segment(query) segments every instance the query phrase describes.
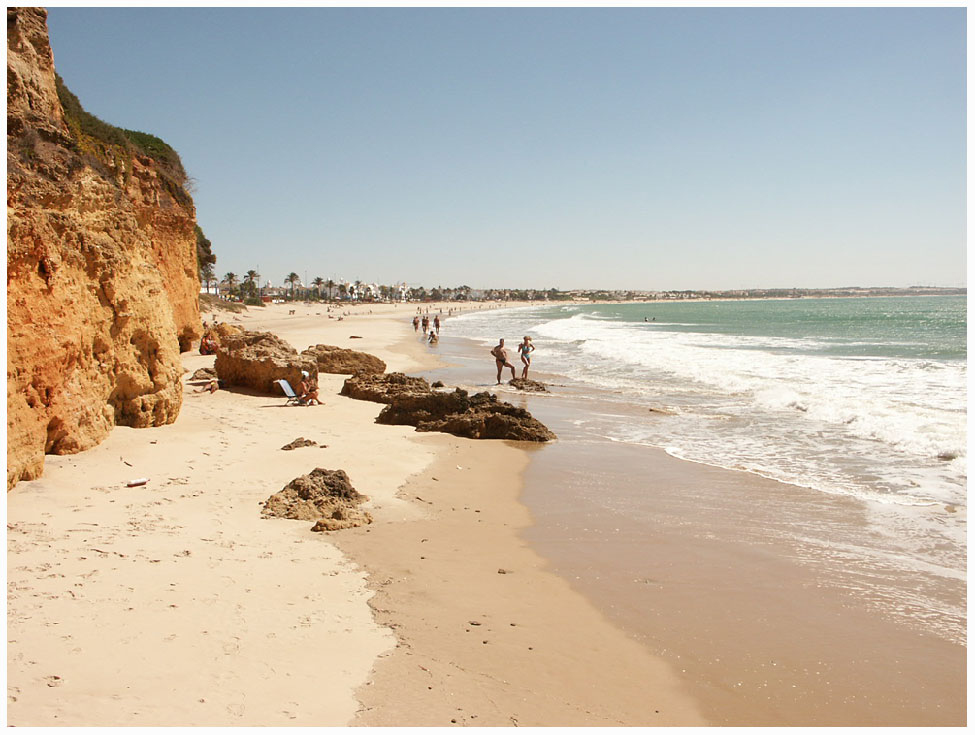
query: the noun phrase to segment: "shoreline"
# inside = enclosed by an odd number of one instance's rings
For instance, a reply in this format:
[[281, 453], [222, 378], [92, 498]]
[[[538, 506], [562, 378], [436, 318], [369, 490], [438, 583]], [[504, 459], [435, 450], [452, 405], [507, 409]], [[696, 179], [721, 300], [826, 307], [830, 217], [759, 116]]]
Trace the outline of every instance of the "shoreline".
[[[213, 357], [184, 353], [184, 404], [175, 424], [149, 429], [116, 428], [102, 444], [81, 454], [47, 457], [45, 474], [8, 492], [8, 725], [150, 726], [412, 724], [612, 724], [704, 724], [698, 712], [666, 665], [622, 632], [558, 577], [514, 533], [527, 514], [517, 500], [529, 452], [503, 442], [480, 442], [373, 423], [381, 405], [337, 396], [346, 375], [319, 375], [323, 407], [286, 407], [284, 398], [227, 390], [201, 394], [185, 382], [196, 368], [213, 365]], [[360, 349], [386, 360], [390, 372], [431, 368], [442, 363], [407, 331], [414, 307], [357, 307], [344, 319], [329, 319], [324, 304], [240, 314], [219, 314], [220, 321], [274, 332], [300, 350], [319, 342]], [[313, 535], [305, 522], [260, 518], [259, 505], [287, 482], [317, 466], [345, 469], [376, 520], [371, 526]], [[320, 445], [282, 453], [281, 446], [301, 435]], [[430, 662], [426, 672], [411, 665], [418, 656]], [[145, 486], [126, 487], [136, 477], [150, 478]], [[436, 587], [444, 597], [435, 605], [428, 595]], [[439, 688], [423, 682], [439, 670]]]
[[[498, 386], [498, 398], [526, 407], [561, 436], [553, 445], [474, 440], [373, 423], [382, 405], [338, 396], [346, 376], [321, 374], [322, 407], [284, 407], [284, 398], [221, 390], [211, 396], [187, 386], [178, 422], [154, 429], [116, 429], [105, 443], [80, 455], [49, 457], [44, 477], [8, 492], [8, 725], [280, 725], [439, 726], [896, 724], [958, 722], [957, 649], [905, 634], [825, 588], [812, 572], [785, 563], [783, 537], [765, 538], [766, 529], [789, 525], [772, 501], [782, 483], [659, 454], [611, 460], [622, 483], [651, 472], [662, 489], [649, 532], [633, 518], [599, 517], [573, 487], [574, 473], [587, 492], [602, 492], [595, 476], [573, 469], [600, 467], [607, 457], [585, 458], [577, 452], [559, 402]], [[440, 376], [449, 386], [494, 392], [492, 364], [466, 367], [453, 350], [476, 349], [453, 338], [447, 317], [440, 346], [429, 346], [408, 328], [416, 305], [355, 307], [340, 321], [322, 305], [306, 304], [217, 317], [246, 328], [273, 331], [299, 350], [319, 342], [360, 349], [386, 360], [387, 371]], [[259, 503], [314, 466], [346, 470], [375, 520], [368, 526], [314, 535], [305, 522], [260, 518]], [[742, 517], [687, 503], [732, 486]], [[188, 376], [214, 359], [190, 353], [182, 357]], [[301, 435], [321, 446], [283, 452], [280, 446]], [[150, 477], [145, 487], [125, 488], [126, 479]], [[802, 499], [803, 517], [824, 511]], [[761, 522], [748, 511], [767, 507]]]
[[[572, 399], [568, 394], [539, 396], [501, 389], [498, 397], [521, 404], [561, 436], [556, 446], [532, 459], [524, 501], [536, 518], [524, 537], [551, 561], [552, 569], [567, 579], [615, 622], [678, 668], [706, 718], [715, 725], [957, 725], [965, 719], [966, 647], [879, 611], [891, 603], [863, 586], [868, 570], [844, 562], [844, 545], [802, 546], [808, 524], [829, 528], [838, 522], [866, 531], [866, 507], [853, 498], [838, 498], [743, 471], [679, 459], [658, 448], [600, 442], [575, 427], [586, 411], [620, 413], [620, 405]], [[435, 376], [470, 391], [490, 389], [476, 358], [483, 346], [480, 339], [458, 350], [467, 353], [449, 380], [442, 372]], [[557, 377], [536, 366], [534, 378], [557, 385]], [[910, 596], [911, 577], [887, 580]]]

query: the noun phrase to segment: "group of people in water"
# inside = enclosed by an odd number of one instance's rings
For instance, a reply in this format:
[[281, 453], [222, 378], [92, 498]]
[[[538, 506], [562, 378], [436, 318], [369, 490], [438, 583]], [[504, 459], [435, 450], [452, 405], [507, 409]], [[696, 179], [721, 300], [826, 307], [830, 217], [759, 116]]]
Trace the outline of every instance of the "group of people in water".
[[[512, 380], [516, 379], [515, 366], [508, 361], [507, 351], [504, 338], [500, 338], [499, 343], [489, 352], [495, 357], [497, 369], [497, 383], [501, 384], [501, 377], [504, 367], [511, 369]], [[530, 336], [526, 335], [518, 346], [518, 350], [523, 366], [521, 378], [524, 380], [528, 378], [528, 373], [531, 363], [531, 354], [535, 349]]]
[[431, 321], [428, 315], [424, 314], [422, 318], [418, 315], [413, 318], [412, 322], [415, 332], [418, 332], [421, 325], [422, 325], [424, 337], [427, 337], [428, 332], [439, 334], [441, 324], [439, 314], [435, 315], [432, 321], [432, 330], [431, 327]]

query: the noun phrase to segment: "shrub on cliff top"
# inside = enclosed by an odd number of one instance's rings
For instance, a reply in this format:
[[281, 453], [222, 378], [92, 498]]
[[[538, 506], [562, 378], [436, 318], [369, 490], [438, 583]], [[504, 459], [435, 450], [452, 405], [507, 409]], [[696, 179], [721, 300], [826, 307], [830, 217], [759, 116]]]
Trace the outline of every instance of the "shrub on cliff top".
[[[56, 88], [68, 125], [78, 140], [81, 149], [93, 154], [103, 162], [115, 167], [117, 163], [112, 148], [121, 148], [131, 153], [145, 155], [155, 160], [171, 193], [178, 201], [187, 202], [191, 199], [186, 191], [187, 176], [178, 154], [173, 148], [157, 137], [147, 133], [122, 129], [109, 124], [84, 110], [78, 98], [68, 89], [60, 75], [55, 74]], [[102, 146], [84, 146], [86, 138]]]

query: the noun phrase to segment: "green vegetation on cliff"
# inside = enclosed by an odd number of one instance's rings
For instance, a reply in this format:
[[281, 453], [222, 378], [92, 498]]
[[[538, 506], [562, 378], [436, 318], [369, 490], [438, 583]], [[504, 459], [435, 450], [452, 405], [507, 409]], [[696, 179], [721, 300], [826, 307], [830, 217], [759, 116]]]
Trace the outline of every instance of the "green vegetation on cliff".
[[144, 155], [155, 161], [163, 182], [174, 199], [182, 204], [190, 204], [191, 198], [187, 190], [188, 178], [179, 156], [173, 148], [157, 137], [147, 133], [119, 128], [108, 124], [84, 110], [78, 98], [68, 89], [60, 75], [55, 74], [57, 93], [63, 109], [66, 121], [76, 142], [79, 153], [88, 154], [115, 174], [124, 178], [129, 175], [128, 162], [131, 155]]

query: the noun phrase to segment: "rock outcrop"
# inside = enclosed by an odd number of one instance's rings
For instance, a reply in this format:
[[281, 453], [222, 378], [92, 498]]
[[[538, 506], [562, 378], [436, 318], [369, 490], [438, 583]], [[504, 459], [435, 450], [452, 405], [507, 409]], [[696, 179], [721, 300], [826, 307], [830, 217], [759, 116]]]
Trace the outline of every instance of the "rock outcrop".
[[377, 423], [399, 425], [403, 424], [416, 426], [418, 431], [438, 431], [475, 439], [506, 439], [542, 442], [556, 439], [556, 435], [535, 418], [526, 410], [498, 400], [494, 395], [484, 392], [469, 396], [467, 392], [459, 388], [452, 392], [404, 393], [393, 397], [377, 418]]
[[280, 448], [285, 451], [291, 451], [300, 448], [308, 447], [310, 446], [315, 447], [319, 446], [318, 443], [313, 440], [306, 439], [303, 437], [299, 437]]
[[208, 381], [217, 379], [216, 371], [212, 368], [198, 368], [189, 379], [191, 381]]
[[383, 374], [386, 369], [386, 363], [379, 358], [364, 352], [328, 345], [320, 344], [302, 351], [301, 355], [317, 361], [319, 373], [356, 375], [360, 373], [377, 374]]
[[391, 373], [386, 375], [364, 374], [355, 375], [345, 381], [339, 394], [360, 400], [365, 400], [382, 403], [390, 403], [395, 396], [406, 394], [427, 394], [431, 392], [431, 385], [423, 378], [407, 376], [402, 373]]
[[72, 99], [75, 114], [82, 108], [57, 80], [43, 8], [8, 8], [7, 182], [8, 186], [7, 337], [7, 485], [42, 474], [44, 455], [74, 453], [99, 444], [115, 425], [138, 427], [157, 426], [175, 421], [182, 403], [180, 352], [202, 333], [198, 304], [199, 284], [194, 227], [195, 209], [183, 185], [185, 175], [174, 151], [153, 136], [132, 133], [167, 153], [164, 164], [121, 132], [89, 116], [112, 134], [103, 140], [80, 124], [78, 115], [67, 115], [62, 99]]
[[278, 336], [268, 332], [242, 331], [238, 334], [229, 334], [221, 339], [216, 349], [215, 369], [219, 379], [230, 385], [249, 388], [261, 393], [280, 394], [280, 389], [274, 381], [285, 378], [297, 392], [302, 378], [302, 371], [307, 371], [312, 378], [317, 377], [317, 366], [313, 359], [299, 355], [292, 346]]
[[316, 522], [312, 531], [332, 531], [372, 523], [371, 515], [357, 506], [369, 499], [356, 491], [344, 471], [316, 468], [310, 473], [294, 479], [279, 492], [271, 496], [265, 501], [262, 512], [263, 517], [276, 517]]
[[523, 378], [516, 378], [509, 381], [509, 385], [523, 391], [530, 392], [549, 392], [546, 386], [542, 383], [531, 379]]
[[484, 439], [506, 439], [541, 442], [557, 439], [556, 435], [525, 410], [499, 400], [494, 395], [484, 392], [469, 396], [467, 392], [458, 388], [451, 392], [434, 390], [425, 379], [397, 373], [383, 375], [359, 374], [346, 380], [341, 391], [344, 396], [388, 404], [376, 419], [377, 423], [416, 426], [418, 431], [439, 431], [469, 438]]

